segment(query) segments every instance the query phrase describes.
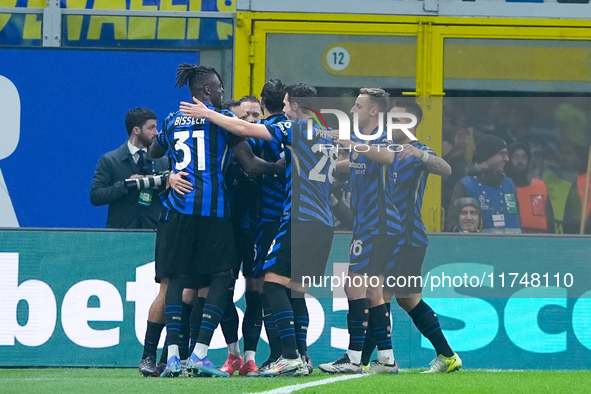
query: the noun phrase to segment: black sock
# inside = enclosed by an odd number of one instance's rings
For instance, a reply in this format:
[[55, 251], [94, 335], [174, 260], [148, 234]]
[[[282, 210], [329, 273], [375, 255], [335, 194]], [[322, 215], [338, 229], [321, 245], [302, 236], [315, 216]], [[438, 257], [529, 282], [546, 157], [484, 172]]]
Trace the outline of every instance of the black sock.
[[187, 359], [190, 354], [189, 352], [190, 330], [190, 319], [193, 305], [182, 302], [182, 310], [181, 323], [179, 335], [179, 349], [180, 359], [183, 360]]
[[305, 294], [293, 290], [291, 299], [290, 299], [294, 314], [294, 321], [297, 344], [300, 355], [304, 355], [307, 356], [307, 334], [309, 323], [309, 315], [304, 296]]
[[203, 307], [205, 303], [205, 298], [201, 297], [198, 297], [193, 306], [190, 318], [190, 333], [189, 352], [189, 356], [193, 352], [201, 326], [203, 310]]
[[362, 351], [363, 349], [369, 314], [368, 307], [368, 303], [366, 298], [355, 300], [349, 300], [349, 312], [347, 316], [348, 329], [350, 338], [348, 349], [356, 351]]
[[170, 277], [167, 290], [165, 297], [165, 316], [167, 333], [166, 342], [169, 346], [179, 344], [179, 337], [182, 315], [182, 293], [184, 286], [184, 279], [177, 277]]
[[201, 326], [197, 340], [197, 343], [209, 346], [212, 336], [222, 317], [226, 306], [227, 298], [227, 290], [231, 285], [234, 279], [231, 269], [223, 272], [213, 274], [209, 292], [204, 305]]
[[220, 323], [225, 340], [227, 344], [238, 342], [238, 332], [239, 320], [237, 311], [235, 305], [233, 301], [234, 287], [233, 286], [227, 291], [226, 305], [223, 316]]
[[[368, 327], [367, 327], [365, 340], [361, 360], [363, 365], [368, 365], [371, 357], [376, 346], [376, 340], [373, 333], [376, 324], [375, 319], [375, 311], [372, 317], [372, 309], [369, 309]], [[390, 313], [390, 303], [385, 303], [386, 309]]]
[[270, 354], [269, 359], [275, 360], [282, 355], [282, 347], [280, 338], [277, 332], [277, 328], [272, 310], [267, 298], [266, 294], [261, 294], [261, 299], [263, 307], [263, 317], [264, 323], [269, 345], [270, 350]]
[[274, 315], [278, 334], [280, 338], [282, 346], [282, 355], [288, 359], [294, 359], [298, 357], [293, 310], [286, 292], [286, 287], [280, 284], [272, 282], [264, 282], [263, 286], [263, 290], [266, 295]]
[[242, 328], [244, 343], [244, 351], [256, 351], [258, 341], [260, 337], [262, 326], [262, 312], [261, 297], [257, 291], [246, 291], [245, 294], [246, 307], [244, 315]]
[[158, 343], [163, 329], [166, 325], [163, 323], [157, 323], [149, 321], [148, 320], [144, 343], [144, 348], [143, 352], [142, 359], [146, 358], [147, 356], [151, 356], [156, 359]]
[[160, 363], [166, 364], [168, 359], [168, 346], [166, 342], [167, 341], [165, 341], [161, 354], [159, 362]]
[[383, 304], [369, 309], [369, 317], [372, 327], [372, 334], [375, 340], [378, 350], [385, 350], [392, 349], [391, 330], [390, 313], [385, 304]]
[[362, 352], [361, 361], [362, 365], [368, 365], [370, 361], [371, 357], [376, 346], [376, 342], [374, 336], [373, 338], [372, 329], [373, 329], [372, 324], [371, 314], [370, 315], [368, 321], [368, 325], [367, 329], [363, 348]]
[[454, 353], [442, 332], [439, 321], [437, 316], [428, 304], [427, 305], [422, 299], [415, 308], [408, 312], [418, 330], [430, 341], [438, 355], [440, 354], [446, 357], [451, 357]]

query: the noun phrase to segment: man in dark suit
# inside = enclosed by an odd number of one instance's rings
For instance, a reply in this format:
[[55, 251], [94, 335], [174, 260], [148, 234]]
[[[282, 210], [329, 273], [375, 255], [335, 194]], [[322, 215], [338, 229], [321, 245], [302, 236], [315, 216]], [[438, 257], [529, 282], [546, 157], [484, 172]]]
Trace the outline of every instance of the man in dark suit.
[[153, 159], [147, 155], [147, 150], [158, 133], [155, 112], [145, 108], [136, 108], [129, 111], [126, 115], [125, 122], [129, 139], [117, 149], [109, 152], [101, 157], [95, 170], [90, 193], [90, 201], [94, 206], [109, 205], [106, 226], [108, 228], [143, 229], [156, 229], [159, 215], [162, 207], [158, 194], [164, 187], [139, 190], [125, 188], [124, 179], [135, 178], [140, 178], [164, 171], [168, 169], [168, 162], [167, 158]]

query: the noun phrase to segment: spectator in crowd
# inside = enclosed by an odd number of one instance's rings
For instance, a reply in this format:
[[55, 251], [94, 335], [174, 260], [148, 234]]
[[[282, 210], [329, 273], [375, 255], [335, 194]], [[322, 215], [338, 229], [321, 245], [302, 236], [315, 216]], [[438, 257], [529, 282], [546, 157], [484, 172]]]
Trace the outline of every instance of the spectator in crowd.
[[[567, 233], [577, 234], [580, 232], [581, 212], [585, 199], [585, 192], [587, 173], [585, 172], [577, 177], [576, 181], [572, 185], [566, 203], [564, 221], [564, 232]], [[591, 234], [591, 183], [590, 181], [587, 200], [585, 207], [585, 223], [583, 229], [585, 234]]]
[[444, 177], [442, 181], [442, 206], [446, 207], [450, 205], [450, 201], [451, 193], [455, 184], [466, 175], [472, 161], [475, 147], [474, 136], [474, 130], [471, 128], [463, 127], [456, 130], [453, 137], [453, 142], [448, 152], [442, 158], [452, 167], [452, 174], [448, 177]]
[[478, 201], [476, 199], [469, 197], [464, 197], [455, 201], [454, 205], [458, 213], [458, 226], [454, 228], [454, 232], [471, 233], [481, 232], [482, 228], [482, 217]]
[[511, 141], [505, 141], [510, 144], [512, 142], [526, 139], [530, 136], [535, 118], [535, 111], [528, 105], [517, 103], [509, 110], [508, 127], [508, 134]]
[[[452, 194], [451, 202], [463, 197], [472, 197], [479, 201], [482, 214], [483, 232], [510, 233], [521, 233], [521, 228], [515, 186], [512, 180], [505, 176], [504, 169], [505, 165], [508, 160], [508, 153], [506, 144], [501, 138], [491, 135], [485, 135], [478, 140], [473, 159], [475, 166], [468, 176], [461, 179], [454, 187]], [[458, 213], [454, 206], [450, 206], [449, 211], [450, 215], [447, 225], [447, 231], [451, 231], [458, 226]]]
[[511, 99], [503, 98], [494, 98], [487, 113], [487, 119], [484, 123], [479, 125], [480, 130], [485, 134], [493, 135], [503, 139], [506, 142], [512, 143], [513, 139], [509, 131], [508, 121], [514, 104]]
[[553, 126], [548, 126], [536, 125], [536, 113], [530, 105], [519, 103], [514, 106], [510, 112], [509, 121], [509, 133], [513, 141], [507, 141], [508, 145], [514, 142], [520, 142], [528, 145], [528, 175], [539, 178], [541, 174], [541, 169], [543, 161], [552, 151], [552, 147], [556, 148], [556, 141], [555, 130]]
[[465, 102], [456, 98], [451, 99], [445, 99], [442, 101], [443, 119], [443, 128], [453, 130], [462, 127], [466, 126], [467, 117], [465, 105]]
[[542, 180], [530, 177], [528, 174], [529, 170], [529, 162], [531, 155], [529, 147], [526, 143], [515, 142], [508, 147], [509, 161], [506, 166], [506, 170], [507, 176], [513, 180], [517, 190], [517, 197], [519, 204], [519, 211], [523, 233], [554, 233], [554, 228], [552, 206], [548, 197], [548, 193], [546, 185]]
[[[548, 196], [550, 200], [554, 217], [554, 233], [561, 234], [565, 232], [564, 225], [566, 207], [569, 193], [579, 174], [579, 162], [577, 153], [572, 143], [566, 142], [562, 142], [555, 152], [544, 162], [544, 170], [542, 174], [542, 179], [546, 184], [548, 192]], [[569, 231], [573, 231], [571, 226]]]
[[128, 135], [128, 140], [116, 150], [107, 153], [101, 157], [95, 170], [90, 191], [90, 201], [94, 206], [109, 205], [106, 224], [106, 228], [145, 229], [156, 229], [159, 215], [163, 207], [157, 194], [164, 189], [164, 185], [157, 187], [140, 190], [134, 189], [127, 189], [124, 184], [124, 179], [152, 176], [168, 169], [168, 162], [167, 158], [153, 159], [147, 154], [148, 148], [158, 133], [156, 115], [153, 111], [145, 108], [136, 108], [131, 110], [126, 114], [125, 123]]
[[554, 112], [554, 121], [559, 135], [558, 138], [563, 141], [567, 141], [581, 147], [587, 148], [588, 139], [587, 124], [587, 116], [585, 112], [570, 103], [564, 102], [557, 106]]

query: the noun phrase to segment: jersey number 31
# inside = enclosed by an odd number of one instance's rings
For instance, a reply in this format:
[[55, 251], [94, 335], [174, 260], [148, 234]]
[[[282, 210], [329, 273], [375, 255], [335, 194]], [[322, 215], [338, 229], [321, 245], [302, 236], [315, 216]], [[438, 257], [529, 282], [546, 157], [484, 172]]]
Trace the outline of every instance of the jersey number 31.
[[[191, 148], [186, 142], [190, 135], [190, 131], [177, 131], [173, 136], [176, 141], [175, 150], [183, 152], [183, 160], [175, 164], [176, 170], [180, 171], [186, 168], [190, 164], [192, 159]], [[205, 160], [205, 153], [204, 130], [194, 130], [192, 134], [192, 138], [197, 147], [197, 171], [203, 171], [206, 169]]]

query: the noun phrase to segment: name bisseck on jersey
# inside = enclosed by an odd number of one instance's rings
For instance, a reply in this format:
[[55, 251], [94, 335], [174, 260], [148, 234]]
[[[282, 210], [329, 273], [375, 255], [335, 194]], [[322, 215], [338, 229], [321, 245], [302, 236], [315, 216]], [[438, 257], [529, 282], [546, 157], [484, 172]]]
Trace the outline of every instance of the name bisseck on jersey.
[[200, 125], [205, 124], [205, 118], [195, 118], [187, 116], [182, 116], [177, 118], [176, 117], [174, 125], [176, 126], [189, 125]]

